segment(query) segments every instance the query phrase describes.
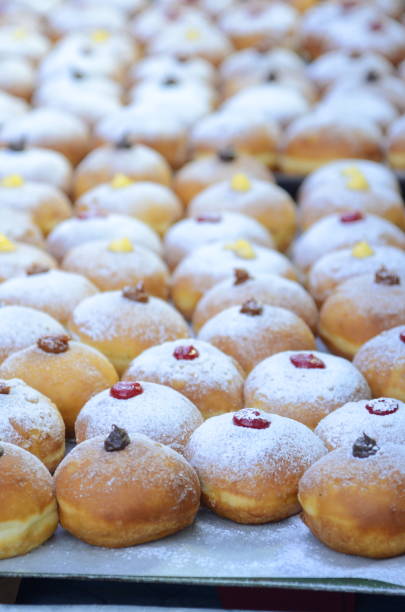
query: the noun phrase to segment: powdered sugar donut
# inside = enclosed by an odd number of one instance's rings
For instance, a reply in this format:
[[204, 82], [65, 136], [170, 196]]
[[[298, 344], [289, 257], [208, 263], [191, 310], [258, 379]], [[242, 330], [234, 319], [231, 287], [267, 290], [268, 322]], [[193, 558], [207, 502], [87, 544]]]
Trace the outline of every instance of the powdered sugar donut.
[[325, 454], [326, 450], [321, 441], [305, 426], [290, 419], [248, 408], [235, 413], [228, 413], [211, 418], [204, 422], [192, 435], [185, 450], [185, 456], [198, 473], [202, 490], [202, 501], [217, 514], [240, 523], [261, 523], [280, 520], [298, 512], [300, 508], [297, 498], [298, 480], [309, 466]]
[[197, 57], [193, 58], [167, 56], [163, 55], [147, 56], [142, 59], [130, 69], [128, 76], [131, 83], [146, 81], [150, 80], [159, 82], [171, 76], [178, 79], [196, 81], [213, 85], [216, 83], [216, 72], [212, 65], [207, 61]]
[[0, 301], [5, 304], [25, 306], [45, 312], [65, 325], [76, 305], [86, 298], [98, 293], [97, 288], [88, 279], [81, 275], [59, 270], [50, 269], [46, 266], [34, 265], [25, 269], [26, 275], [11, 279], [0, 285]]
[[294, 313], [285, 309], [267, 305], [261, 305], [251, 298], [241, 306], [233, 306], [222, 311], [206, 322], [200, 330], [198, 338], [212, 344], [235, 359], [242, 367], [247, 374], [261, 361], [278, 352], [288, 350], [315, 349], [314, 337], [307, 325]]
[[88, 213], [84, 212], [77, 217], [69, 219], [57, 225], [48, 236], [47, 245], [49, 252], [60, 261], [67, 252], [78, 245], [96, 240], [112, 240], [126, 236], [133, 242], [153, 251], [160, 256], [163, 250], [159, 238], [155, 232], [144, 223], [134, 218], [123, 215], [93, 214], [89, 211]]
[[59, 335], [65, 332], [64, 327], [57, 321], [47, 314], [34, 309], [21, 306], [9, 306], [3, 305], [0, 309], [0, 363], [11, 354], [35, 343], [40, 337], [47, 335]]
[[402, 116], [392, 123], [388, 131], [386, 149], [387, 147], [387, 157], [390, 165], [397, 170], [402, 171], [405, 169], [405, 116]]
[[129, 367], [123, 376], [123, 380], [146, 380], [171, 387], [180, 392], [195, 404], [205, 418], [226, 412], [238, 410], [243, 407], [243, 374], [238, 365], [233, 359], [226, 355], [210, 344], [194, 339], [181, 339], [154, 346], [144, 351], [130, 363]]
[[1, 29], [0, 42], [0, 56], [8, 56], [25, 59], [35, 65], [44, 57], [49, 50], [50, 46], [49, 40], [38, 30], [32, 27], [25, 27], [21, 23], [17, 24], [3, 25]]
[[318, 352], [301, 352], [285, 351], [271, 356], [260, 363], [251, 371], [245, 383], [245, 401], [246, 405], [300, 421], [313, 430], [321, 419], [347, 402], [371, 398], [371, 393], [367, 383], [363, 376], [350, 362], [335, 356]]
[[318, 315], [315, 303], [303, 287], [296, 282], [273, 274], [262, 273], [251, 275], [243, 268], [235, 268], [233, 278], [228, 278], [216, 284], [204, 294], [197, 304], [192, 320], [194, 329], [198, 332], [205, 322], [226, 308], [240, 304], [252, 298], [263, 304], [284, 308], [293, 312], [306, 322], [313, 331], [316, 326]]
[[372, 390], [374, 398], [382, 396], [396, 398], [405, 402], [405, 324], [382, 332], [377, 335], [364, 344], [356, 354], [353, 362], [366, 378]]
[[34, 266], [45, 267], [48, 269], [57, 267], [56, 261], [44, 251], [36, 247], [27, 244], [14, 242], [10, 240], [4, 235], [0, 235], [0, 283], [8, 279], [25, 274], [26, 270]]
[[203, 421], [202, 417], [195, 405], [181, 394], [167, 386], [143, 381], [139, 382], [118, 382], [112, 387], [92, 397], [84, 406], [76, 419], [75, 430], [77, 443], [98, 436], [107, 436], [114, 424], [125, 429], [129, 434], [136, 433], [141, 433], [156, 441], [166, 445], [181, 453], [191, 434]]
[[0, 83], [1, 91], [17, 97], [23, 98], [29, 100], [33, 92], [35, 85], [35, 71], [30, 62], [23, 58], [11, 57], [3, 57], [0, 61]]
[[190, 318], [199, 300], [205, 292], [217, 283], [232, 275], [234, 269], [242, 266], [252, 275], [263, 272], [271, 273], [296, 280], [297, 276], [296, 271], [287, 258], [276, 251], [252, 244], [245, 240], [238, 240], [234, 242], [219, 241], [197, 248], [181, 261], [174, 272], [172, 279], [172, 297], [176, 306], [186, 317]]
[[189, 334], [188, 326], [182, 317], [172, 306], [160, 299], [148, 296], [141, 286], [125, 288], [122, 292], [117, 291], [101, 293], [82, 301], [73, 312], [68, 328], [81, 340], [103, 352], [112, 362], [120, 373], [124, 371], [132, 360], [143, 351], [151, 346], [182, 337], [187, 338]]
[[175, 268], [177, 264], [194, 250], [209, 243], [224, 240], [235, 241], [243, 239], [262, 246], [270, 248], [275, 247], [274, 242], [269, 232], [253, 218], [233, 212], [221, 212], [223, 213], [201, 215], [191, 218], [182, 220], [170, 227], [164, 238], [165, 258], [170, 268]]
[[23, 448], [38, 457], [52, 473], [64, 456], [65, 446], [65, 428], [63, 420], [56, 406], [45, 396], [18, 379], [0, 381], [0, 436], [2, 443], [7, 442]]
[[8, 238], [12, 241], [27, 243], [37, 247], [44, 248], [44, 241], [40, 229], [33, 221], [32, 216], [28, 213], [4, 206], [0, 203], [0, 233]]
[[267, 50], [261, 47], [259, 49], [251, 48], [236, 52], [231, 55], [221, 64], [220, 71], [221, 78], [225, 87], [234, 79], [243, 81], [246, 77], [247, 79], [252, 72], [260, 71], [262, 75], [268, 74], [272, 71], [278, 74], [285, 75], [301, 75], [305, 72], [306, 65], [302, 58], [292, 50], [282, 47], [277, 47]]

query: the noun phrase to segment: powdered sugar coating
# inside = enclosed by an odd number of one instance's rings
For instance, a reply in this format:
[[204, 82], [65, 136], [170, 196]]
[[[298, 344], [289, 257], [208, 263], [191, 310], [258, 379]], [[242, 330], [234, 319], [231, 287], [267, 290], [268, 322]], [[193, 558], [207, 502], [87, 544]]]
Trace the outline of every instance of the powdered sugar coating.
[[295, 367], [290, 361], [290, 357], [298, 353], [295, 351], [285, 351], [271, 356], [260, 363], [252, 370], [245, 382], [245, 401], [248, 405], [295, 419], [304, 423], [309, 427], [314, 428], [321, 419], [347, 402], [371, 398], [371, 393], [366, 381], [359, 371], [348, 361], [339, 357], [316, 351], [310, 351], [325, 364], [325, 368], [308, 369]]
[[371, 400], [349, 401], [321, 420], [315, 431], [330, 451], [343, 446], [351, 448], [356, 440], [364, 434], [376, 440], [378, 446], [384, 447], [387, 442], [403, 445], [405, 444], [405, 404], [399, 400], [387, 399], [390, 404], [398, 406], [398, 410], [391, 414], [383, 415], [373, 414], [368, 411], [366, 405], [372, 406], [378, 400]]
[[[44, 489], [48, 494], [50, 502], [52, 498], [53, 484], [52, 476], [42, 462], [30, 452], [14, 444], [2, 441], [1, 445], [4, 451], [3, 457], [11, 457], [13, 460], [13, 466], [22, 477], [22, 481], [29, 481], [34, 483], [38, 491]], [[4, 462], [0, 477], [2, 478], [4, 467]], [[10, 520], [15, 520], [15, 517], [10, 517]], [[8, 471], [7, 469], [6, 476]]]
[[288, 474], [300, 475], [315, 461], [324, 455], [326, 450], [323, 444], [307, 427], [296, 421], [274, 414], [258, 411], [265, 419], [269, 419], [271, 423], [269, 427], [264, 429], [257, 429], [238, 426], [233, 423], [234, 413], [228, 413], [211, 418], [204, 422], [192, 435], [185, 450], [185, 456], [202, 478], [221, 478], [233, 483], [246, 481], [246, 494], [254, 491], [255, 479], [264, 475], [270, 476], [275, 483], [282, 484]]
[[11, 279], [0, 285], [0, 300], [4, 303], [31, 307], [46, 312], [62, 323], [66, 323], [74, 308], [84, 299], [97, 293], [97, 288], [84, 276], [61, 270], [51, 270], [48, 272]]
[[72, 169], [70, 164], [64, 156], [54, 151], [34, 147], [29, 149], [21, 151], [13, 151], [6, 149], [0, 150], [0, 178], [17, 173], [22, 176], [25, 180], [49, 184], [62, 190], [68, 192], [70, 191], [72, 175]]
[[6, 236], [13, 241], [24, 242], [39, 247], [44, 247], [44, 242], [41, 232], [38, 227], [33, 221], [31, 215], [27, 212], [16, 210], [13, 208], [9, 208], [0, 204], [0, 233]]
[[344, 223], [340, 221], [340, 215], [333, 214], [319, 220], [297, 239], [292, 248], [292, 261], [303, 270], [307, 270], [322, 256], [332, 251], [353, 246], [356, 242], [367, 241], [371, 246], [378, 245], [391, 245], [405, 250], [405, 234], [397, 227], [385, 219], [371, 215], [364, 215], [364, 218], [352, 223]]
[[44, 251], [34, 246], [22, 243], [14, 243], [14, 250], [0, 252], [0, 282], [10, 279], [24, 275], [27, 268], [35, 264], [52, 268], [56, 268], [57, 264], [53, 257], [49, 255]]
[[109, 388], [94, 396], [87, 402], [78, 415], [75, 426], [76, 438], [78, 442], [97, 436], [107, 436], [110, 432], [113, 424], [125, 429], [131, 437], [131, 433], [141, 433], [156, 441], [169, 446], [178, 452], [182, 452], [192, 432], [203, 422], [203, 418], [195, 405], [181, 394], [169, 387], [137, 379], [143, 389], [143, 393], [127, 400], [116, 399], [110, 395]]
[[48, 335], [57, 335], [64, 334], [65, 330], [63, 326], [50, 316], [44, 312], [21, 306], [4, 306], [0, 308], [0, 363], [12, 353], [36, 343], [40, 337]]
[[189, 59], [185, 61], [179, 61], [176, 57], [160, 55], [156, 56], [146, 56], [130, 69], [129, 77], [133, 82], [149, 80], [156, 81], [161, 81], [171, 76], [177, 79], [196, 81], [214, 84], [216, 76], [213, 66], [207, 61], [197, 57]]

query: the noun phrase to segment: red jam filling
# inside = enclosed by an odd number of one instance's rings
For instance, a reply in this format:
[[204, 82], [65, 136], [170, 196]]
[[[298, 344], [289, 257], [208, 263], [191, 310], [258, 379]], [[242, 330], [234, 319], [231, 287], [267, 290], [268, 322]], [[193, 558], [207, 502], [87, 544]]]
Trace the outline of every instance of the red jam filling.
[[179, 346], [174, 349], [173, 356], [178, 360], [193, 360], [199, 357], [199, 353], [197, 349], [191, 345], [186, 346]]
[[358, 211], [354, 211], [356, 212], [346, 213], [342, 215], [341, 214], [340, 221], [343, 223], [350, 223], [359, 221], [363, 219], [364, 217], [362, 213]]
[[267, 419], [257, 410], [246, 408], [241, 410], [234, 414], [233, 419], [233, 424], [242, 427], [257, 429], [266, 429], [271, 425], [271, 421]]
[[113, 385], [110, 390], [110, 395], [116, 399], [126, 400], [139, 395], [143, 393], [143, 388], [140, 383], [136, 382], [128, 381], [120, 381]]
[[405, 332], [401, 332], [399, 336], [400, 340], [405, 343]]
[[78, 220], [87, 220], [95, 218], [99, 218], [106, 217], [107, 213], [101, 211], [95, 210], [82, 210], [84, 211], [79, 211], [76, 216]]
[[310, 353], [302, 353], [290, 356], [290, 361], [296, 368], [305, 369], [322, 369], [326, 368], [325, 363], [315, 355]]
[[380, 21], [371, 21], [369, 25], [369, 29], [372, 31], [382, 31], [384, 28], [384, 24]]
[[221, 220], [221, 215], [213, 213], [211, 214], [207, 214], [198, 216], [195, 218], [196, 222], [201, 223], [219, 223]]
[[400, 405], [396, 401], [392, 399], [380, 398], [373, 401], [366, 405], [365, 407], [370, 414], [381, 416], [392, 414], [398, 411]]

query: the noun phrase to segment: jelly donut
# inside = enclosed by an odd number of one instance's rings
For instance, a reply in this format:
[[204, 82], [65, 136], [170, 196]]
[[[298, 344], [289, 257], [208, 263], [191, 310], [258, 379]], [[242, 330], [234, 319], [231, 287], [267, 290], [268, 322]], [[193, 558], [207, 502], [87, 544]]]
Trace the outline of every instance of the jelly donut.
[[179, 220], [183, 213], [183, 207], [175, 194], [166, 186], [146, 181], [135, 182], [123, 174], [118, 174], [108, 183], [98, 185], [81, 196], [76, 203], [75, 207], [78, 214], [117, 214], [130, 216], [138, 219], [148, 225], [160, 235], [164, 235], [168, 228], [175, 222]]
[[365, 378], [349, 361], [329, 354], [317, 352], [300, 352], [286, 351], [272, 355], [257, 365], [251, 372], [245, 382], [245, 404], [256, 408], [300, 421], [313, 430], [321, 419], [347, 402], [371, 398], [371, 393]]
[[82, 301], [73, 312], [69, 325], [70, 331], [83, 342], [94, 347], [106, 355], [121, 374], [135, 357], [151, 346], [180, 338], [186, 338], [190, 335], [187, 324], [181, 315], [168, 303], [160, 299], [148, 295], [141, 283], [136, 286], [125, 288], [121, 291], [106, 292], [94, 296]]
[[176, 306], [187, 318], [191, 317], [198, 302], [205, 292], [217, 283], [232, 275], [234, 269], [242, 266], [252, 275], [263, 272], [268, 272], [295, 280], [297, 279], [297, 273], [287, 258], [276, 251], [255, 245], [245, 240], [238, 240], [234, 242], [219, 241], [196, 249], [180, 262], [173, 274], [172, 281], [172, 297]]
[[377, 399], [362, 399], [358, 401], [350, 401], [344, 404], [332, 413], [324, 417], [317, 425], [315, 432], [321, 439], [329, 451], [344, 446], [352, 446], [354, 441], [364, 433], [368, 436], [378, 440], [380, 444], [392, 443], [404, 445], [405, 441], [405, 403], [392, 398], [381, 397]]
[[1, 508], [0, 523], [1, 527], [0, 546], [0, 559], [22, 555], [41, 545], [52, 536], [58, 525], [58, 513], [51, 475], [42, 462], [31, 453], [13, 444], [1, 441], [0, 452], [0, 502]]
[[44, 248], [44, 241], [39, 227], [34, 223], [31, 215], [27, 212], [16, 210], [13, 208], [9, 208], [0, 204], [0, 234], [4, 235], [9, 239], [13, 241], [26, 243], [40, 248]]
[[4, 361], [9, 355], [33, 344], [41, 337], [47, 335], [61, 335], [65, 333], [64, 327], [56, 320], [44, 312], [22, 306], [11, 306], [3, 305], [0, 309], [0, 363]]
[[0, 234], [0, 283], [6, 280], [23, 275], [28, 268], [35, 266], [48, 269], [57, 267], [56, 261], [43, 250], [28, 244], [20, 243], [10, 240], [2, 234]]
[[375, 273], [382, 266], [389, 267], [393, 272], [400, 274], [405, 268], [405, 251], [389, 246], [378, 246], [371, 247], [365, 240], [354, 244], [353, 248], [334, 251], [323, 256], [312, 266], [308, 278], [308, 290], [317, 302], [321, 303], [332, 294], [340, 283], [354, 277], [369, 273]]
[[152, 149], [143, 145], [133, 145], [128, 139], [122, 138], [115, 146], [105, 145], [92, 150], [81, 162], [76, 168], [74, 176], [74, 192], [76, 198], [98, 185], [112, 180], [116, 174], [121, 173], [136, 181], [152, 181], [169, 187], [171, 180], [171, 174], [169, 166], [162, 156]]
[[84, 406], [77, 417], [75, 425], [76, 440], [78, 444], [85, 440], [98, 436], [107, 436], [114, 424], [125, 429], [129, 434], [136, 433], [141, 433], [156, 441], [166, 445], [181, 453], [191, 434], [203, 421], [201, 414], [194, 404], [181, 394], [167, 386], [143, 381], [139, 382], [123, 381], [117, 383], [108, 389], [92, 397]]
[[221, 240], [234, 241], [242, 239], [270, 248], [274, 248], [274, 242], [270, 234], [264, 226], [251, 217], [228, 211], [220, 213], [209, 213], [182, 220], [175, 224], [169, 229], [164, 238], [165, 258], [170, 268], [175, 268], [177, 264], [194, 250], [209, 243]]
[[45, 396], [18, 379], [0, 381], [0, 433], [1, 443], [6, 442], [16, 445], [30, 452], [39, 458], [52, 473], [63, 458], [65, 451], [65, 426], [62, 418], [56, 406]]
[[205, 322], [226, 308], [243, 303], [249, 299], [254, 298], [263, 304], [280, 307], [296, 313], [313, 331], [316, 327], [318, 313], [314, 301], [301, 285], [283, 277], [265, 273], [250, 275], [243, 267], [234, 269], [232, 278], [228, 278], [216, 284], [203, 295], [197, 305], [192, 318], [193, 327], [197, 333]]
[[3, 304], [24, 306], [42, 311], [65, 325], [77, 304], [88, 297], [98, 293], [97, 289], [88, 279], [83, 276], [61, 270], [50, 269], [46, 266], [35, 264], [25, 268], [26, 275], [10, 279], [0, 285], [0, 300]]
[[197, 406], [204, 418], [210, 417], [225, 412], [236, 411], [243, 407], [243, 384], [244, 376], [239, 366], [233, 359], [210, 344], [199, 340], [191, 339], [181, 339], [150, 347], [135, 358], [130, 364], [123, 376], [123, 380], [128, 381], [144, 380], [168, 386], [183, 394]]
[[254, 299], [250, 299], [240, 306], [233, 306], [222, 311], [207, 321], [199, 331], [198, 338], [212, 344], [235, 359], [247, 374], [263, 359], [281, 351], [307, 349], [311, 350], [315, 348], [315, 339], [308, 326], [296, 314], [283, 308], [267, 305], [261, 305]]
[[294, 236], [296, 229], [296, 212], [294, 202], [289, 194], [279, 186], [267, 181], [248, 176], [242, 172], [238, 172], [228, 180], [216, 183], [205, 189], [191, 201], [188, 211], [188, 215], [196, 217], [208, 214], [217, 214], [228, 211], [242, 214], [252, 217], [263, 225], [272, 235], [278, 248], [283, 251], [288, 247]]
[[304, 425], [290, 419], [249, 408], [245, 408], [237, 412], [224, 414], [210, 418], [197, 428], [190, 438], [185, 450], [185, 456], [198, 473], [202, 491], [202, 502], [217, 514], [240, 523], [262, 523], [280, 520], [299, 512], [300, 506], [297, 500], [298, 481], [307, 468], [325, 454], [326, 450], [322, 442]]
[[10, 174], [3, 177], [0, 181], [0, 207], [2, 211], [4, 206], [12, 208], [13, 210], [23, 212], [31, 215], [34, 222], [46, 236], [54, 226], [70, 217], [72, 213], [70, 204], [68, 198], [58, 189], [48, 184], [28, 180], [27, 182], [20, 174]]
[[353, 362], [367, 380], [374, 397], [390, 397], [405, 401], [405, 324], [380, 333], [364, 343], [355, 356]]
[[130, 438], [125, 430], [115, 427], [107, 438], [97, 437], [85, 441], [74, 448], [59, 466], [55, 474], [56, 494], [62, 526], [78, 538], [92, 545], [115, 548], [132, 546], [164, 537], [191, 525], [199, 508], [200, 488], [196, 473], [182, 456], [170, 448], [152, 440], [141, 434], [131, 434]]
[[158, 255], [149, 249], [137, 245], [125, 235], [113, 240], [97, 240], [80, 244], [67, 252], [62, 262], [62, 268], [68, 271], [83, 275], [102, 291], [109, 291], [121, 289], [128, 285], [136, 284], [141, 281], [145, 284], [146, 290], [157, 297], [168, 298], [168, 269]]
[[352, 358], [364, 343], [383, 331], [405, 323], [405, 282], [404, 275], [400, 276], [382, 267], [374, 274], [367, 274], [352, 278], [340, 284], [321, 307], [318, 327], [320, 336], [331, 349], [338, 354]]
[[0, 377], [7, 379], [14, 378], [19, 378], [27, 384], [48, 397], [58, 408], [65, 423], [67, 436], [71, 437], [74, 433], [74, 422], [81, 408], [91, 396], [117, 382], [118, 377], [111, 363], [98, 351], [91, 347], [78, 342], [70, 342], [69, 336], [63, 335], [56, 336], [42, 336], [37, 343], [10, 355], [0, 366]]
[[383, 558], [396, 556], [405, 553], [404, 495], [405, 479], [405, 447], [391, 443], [381, 444], [365, 435], [355, 441], [352, 448], [342, 447], [327, 454], [309, 468], [300, 480], [298, 498], [303, 509], [303, 519], [314, 535], [329, 547], [340, 552], [374, 558]]
[[179, 198], [187, 205], [201, 192], [208, 187], [216, 183], [226, 180], [231, 180], [235, 174], [243, 173], [249, 177], [260, 179], [266, 181], [273, 181], [272, 175], [265, 165], [253, 156], [242, 153], [237, 153], [231, 149], [220, 151], [215, 155], [210, 154], [197, 159], [186, 164], [177, 173], [174, 179], [174, 188]]

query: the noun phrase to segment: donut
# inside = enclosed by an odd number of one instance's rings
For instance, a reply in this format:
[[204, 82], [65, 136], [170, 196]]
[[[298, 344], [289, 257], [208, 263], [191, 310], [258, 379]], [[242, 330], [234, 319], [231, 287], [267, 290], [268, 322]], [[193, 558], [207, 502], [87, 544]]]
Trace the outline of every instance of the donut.
[[[404, 101], [405, 91], [405, 84], [401, 78], [384, 70], [370, 69], [360, 76], [350, 74], [343, 76], [335, 81], [334, 85], [323, 99], [322, 104], [331, 100], [337, 100], [342, 98], [342, 96], [349, 96], [351, 101], [354, 97], [356, 106], [364, 96], [369, 96], [372, 101], [373, 115], [382, 128], [387, 128], [395, 116], [395, 110], [401, 113], [405, 112], [405, 105]], [[372, 109], [368, 107], [365, 115], [369, 117]], [[383, 101], [383, 104], [376, 102], [376, 97]]]
[[159, 237], [150, 227], [135, 218], [124, 215], [106, 214], [94, 214], [88, 211], [58, 224], [48, 236], [47, 241], [48, 251], [59, 261], [65, 256], [68, 251], [79, 245], [96, 240], [113, 240], [126, 236], [132, 241], [155, 252], [156, 254], [161, 255], [163, 251]]
[[15, 211], [30, 214], [34, 223], [39, 227], [42, 232], [46, 235], [60, 222], [65, 220], [70, 217], [72, 213], [70, 204], [68, 199], [59, 189], [47, 184], [24, 179], [20, 174], [9, 174], [0, 179], [0, 205], [2, 212], [5, 207], [10, 207]]
[[313, 331], [316, 327], [318, 313], [314, 301], [301, 285], [288, 279], [274, 274], [262, 273], [251, 275], [243, 268], [235, 268], [232, 277], [217, 283], [202, 296], [197, 305], [192, 318], [193, 328], [197, 333], [204, 323], [226, 308], [243, 303], [249, 299], [254, 298], [263, 304], [284, 308], [297, 314]]
[[269, 232], [258, 222], [254, 218], [228, 211], [220, 213], [209, 213], [195, 217], [184, 219], [173, 225], [167, 232], [164, 239], [165, 258], [170, 268], [175, 268], [178, 264], [182, 260], [195, 249], [209, 243], [221, 240], [233, 241], [246, 240], [264, 247], [275, 248], [274, 242]]
[[122, 380], [129, 381], [144, 380], [168, 386], [183, 394], [196, 405], [203, 417], [206, 418], [227, 412], [239, 410], [243, 407], [243, 386], [244, 376], [240, 367], [233, 359], [210, 344], [196, 339], [180, 339], [150, 347], [137, 356], [130, 364], [123, 376]]
[[0, 366], [0, 377], [7, 380], [11, 378], [19, 378], [24, 382], [49, 398], [58, 408], [63, 418], [66, 428], [66, 436], [71, 437], [74, 433], [74, 423], [77, 415], [82, 407], [91, 396], [106, 388], [111, 387], [118, 379], [116, 372], [110, 362], [98, 351], [91, 347], [78, 342], [71, 342], [68, 336], [63, 335], [44, 336], [38, 340], [36, 344], [11, 354]]
[[243, 153], [237, 153], [231, 149], [227, 150], [226, 149], [214, 155], [209, 154], [185, 164], [176, 174], [174, 178], [174, 189], [181, 201], [186, 205], [201, 192], [215, 183], [227, 180], [231, 180], [234, 175], [242, 173], [250, 177], [268, 181], [273, 180], [270, 172], [264, 164], [251, 155]]
[[98, 293], [97, 289], [88, 279], [83, 276], [61, 270], [50, 269], [42, 264], [33, 264], [25, 269], [26, 275], [10, 279], [0, 284], [0, 300], [3, 304], [27, 307], [42, 311], [65, 325], [77, 304], [86, 298]]
[[365, 378], [351, 363], [339, 357], [319, 352], [304, 352], [284, 351], [267, 358], [256, 366], [250, 373], [245, 382], [245, 403], [250, 406], [299, 421], [311, 429], [315, 428], [321, 419], [347, 402], [353, 402], [371, 397], [371, 393]]
[[235, 359], [247, 374], [261, 361], [278, 352], [288, 350], [315, 349], [314, 337], [308, 326], [294, 313], [286, 309], [268, 305], [261, 305], [254, 298], [247, 301], [241, 306], [233, 306], [222, 311], [210, 319], [203, 325], [198, 334], [198, 338], [212, 344]]
[[371, 248], [378, 245], [388, 245], [401, 249], [405, 249], [405, 233], [388, 221], [379, 217], [354, 210], [341, 215], [335, 214], [329, 215], [316, 222], [297, 239], [292, 248], [292, 259], [296, 266], [306, 272], [324, 255], [336, 250], [353, 247], [360, 242], [365, 242]]
[[217, 514], [240, 523], [254, 524], [280, 520], [297, 513], [301, 509], [297, 500], [298, 482], [301, 476], [310, 465], [324, 455], [326, 450], [322, 442], [306, 427], [296, 421], [250, 408], [245, 408], [237, 412], [224, 414], [210, 418], [194, 431], [185, 449], [185, 456], [198, 473], [202, 491], [202, 502]]
[[382, 332], [364, 343], [355, 356], [353, 362], [367, 380], [374, 397], [390, 397], [405, 401], [405, 326], [401, 325]]
[[363, 344], [383, 331], [405, 323], [405, 288], [404, 275], [400, 276], [385, 268], [381, 268], [374, 274], [366, 274], [352, 278], [340, 284], [322, 306], [320, 312], [318, 329], [320, 335], [326, 344], [336, 353], [352, 359]]
[[320, 437], [329, 451], [344, 446], [352, 446], [354, 441], [363, 434], [378, 440], [380, 444], [392, 443], [401, 445], [405, 444], [405, 403], [392, 398], [381, 397], [376, 399], [363, 399], [356, 401], [348, 401], [336, 410], [323, 418], [318, 424], [314, 433]]
[[[398, 115], [398, 108], [394, 101], [389, 100], [387, 94], [384, 95], [382, 88], [372, 89], [371, 87], [367, 87], [367, 83], [355, 83], [351, 85], [348, 79], [341, 83], [337, 83], [324, 97], [318, 105], [315, 111], [320, 114], [336, 118], [345, 125], [346, 113], [342, 106], [346, 102], [349, 97], [350, 101], [350, 113], [353, 118], [359, 117], [361, 120], [365, 120], [381, 130], [385, 131], [389, 125]], [[401, 92], [391, 92], [391, 97], [401, 97]], [[347, 157], [356, 157], [356, 155], [347, 155]], [[357, 157], [368, 157], [364, 154]], [[399, 88], [403, 89], [403, 84], [401, 83]]]
[[65, 331], [64, 327], [56, 320], [44, 312], [22, 306], [9, 306], [5, 305], [0, 308], [0, 363], [6, 359], [10, 354], [34, 344], [41, 337], [47, 335], [63, 335]]
[[104, 145], [92, 150], [80, 163], [75, 169], [73, 185], [75, 197], [77, 198], [99, 184], [108, 182], [113, 179], [115, 175], [121, 173], [136, 181], [152, 181], [169, 187], [171, 180], [171, 172], [167, 163], [161, 155], [152, 149], [143, 145], [133, 145], [130, 140], [123, 138], [114, 145]]
[[0, 448], [0, 496], [1, 506], [0, 523], [1, 527], [0, 546], [0, 559], [22, 555], [39, 546], [52, 536], [58, 524], [58, 512], [53, 487], [52, 477], [47, 469], [39, 459], [29, 452], [15, 445], [2, 441]]
[[187, 318], [191, 317], [198, 302], [205, 292], [217, 283], [232, 275], [234, 268], [238, 268], [242, 265], [247, 272], [253, 275], [257, 273], [268, 272], [295, 280], [297, 279], [296, 271], [287, 258], [276, 251], [255, 245], [245, 240], [238, 240], [234, 242], [219, 241], [197, 248], [181, 261], [174, 272], [172, 279], [172, 298], [176, 306]]
[[0, 55], [28, 60], [31, 64], [35, 66], [43, 59], [50, 49], [50, 41], [37, 28], [31, 27], [25, 27], [19, 20], [16, 24], [4, 24], [1, 29], [0, 42]]
[[141, 380], [141, 382], [123, 381], [117, 383], [108, 389], [94, 396], [84, 405], [75, 422], [75, 435], [77, 443], [98, 436], [107, 436], [114, 424], [126, 430], [130, 433], [143, 434], [156, 441], [171, 447], [175, 451], [182, 453], [185, 445], [193, 431], [204, 421], [195, 405], [180, 393], [166, 386]]
[[213, 66], [207, 61], [197, 57], [193, 58], [169, 56], [145, 56], [137, 63], [131, 67], [128, 74], [128, 78], [131, 84], [150, 80], [160, 82], [169, 77], [173, 77], [183, 81], [188, 80], [215, 85], [217, 79], [216, 72]]
[[145, 284], [146, 289], [152, 294], [162, 298], [167, 298], [169, 290], [168, 285], [168, 271], [167, 267], [157, 254], [149, 249], [136, 245], [126, 236], [122, 236], [112, 241], [104, 240], [97, 240], [80, 244], [67, 252], [62, 262], [62, 268], [73, 273], [81, 274], [87, 278], [102, 291], [111, 291], [121, 289], [128, 285], [134, 285], [141, 281]]
[[13, 208], [9, 208], [0, 204], [1, 217], [0, 220], [0, 234], [4, 235], [12, 241], [26, 243], [40, 248], [44, 248], [44, 242], [42, 234], [38, 226], [34, 223], [31, 215], [27, 212], [16, 210]]
[[188, 211], [189, 215], [195, 217], [207, 214], [217, 214], [229, 211], [246, 215], [251, 217], [262, 224], [272, 235], [278, 248], [283, 251], [288, 247], [294, 236], [296, 229], [296, 212], [294, 202], [286, 190], [268, 181], [253, 177], [242, 172], [237, 172], [227, 180], [218, 182], [206, 188], [191, 201]]
[[63, 458], [65, 451], [65, 426], [62, 418], [56, 406], [45, 396], [18, 379], [0, 380], [0, 443], [7, 442], [23, 448], [39, 458], [52, 473]]
[[98, 294], [82, 301], [73, 312], [68, 326], [73, 335], [85, 343], [101, 351], [114, 365], [119, 373], [123, 372], [134, 358], [149, 347], [179, 338], [188, 338], [189, 330], [186, 322], [178, 312], [168, 303], [160, 299], [148, 295], [141, 283], [136, 286], [127, 287], [120, 291], [115, 291]]
[[107, 438], [97, 437], [85, 441], [75, 447], [59, 466], [55, 474], [56, 497], [58, 502], [61, 525], [76, 537], [92, 545], [114, 548], [132, 546], [165, 537], [192, 524], [199, 507], [200, 489], [198, 479], [194, 470], [180, 454], [170, 448], [152, 440], [141, 434], [131, 434], [130, 438], [125, 430], [115, 427]]
[[387, 159], [391, 167], [399, 171], [404, 171], [405, 167], [405, 120], [404, 116], [397, 119], [390, 125], [387, 135], [386, 147]]
[[385, 558], [403, 554], [405, 549], [404, 510], [405, 450], [403, 446], [391, 443], [380, 443], [364, 434], [354, 442], [352, 447], [341, 447], [327, 454], [309, 468], [300, 480], [298, 498], [303, 509], [303, 519], [313, 534], [327, 546], [339, 552], [373, 558]]
[[308, 289], [318, 304], [323, 303], [334, 291], [339, 284], [351, 278], [365, 274], [374, 273], [383, 266], [398, 274], [405, 270], [405, 251], [389, 246], [377, 246], [371, 247], [365, 240], [357, 243], [350, 249], [343, 249], [329, 253], [323, 256], [312, 266], [308, 278]]
[[87, 214], [117, 214], [130, 216], [144, 222], [162, 236], [174, 222], [178, 221], [183, 213], [183, 207], [174, 193], [168, 188], [163, 185], [146, 181], [135, 182], [123, 174], [116, 174], [110, 183], [101, 184], [91, 189], [80, 197], [77, 201], [75, 207], [78, 215]]
[[0, 84], [1, 90], [14, 96], [28, 100], [31, 98], [35, 85], [35, 69], [25, 58], [11, 57], [3, 57], [0, 61]]
[[55, 260], [43, 250], [28, 244], [20, 243], [10, 240], [4, 235], [0, 233], [0, 283], [8, 279], [19, 276], [25, 273], [26, 269], [33, 267], [48, 268], [46, 269], [54, 268], [58, 265]]
[[[80, 27], [83, 31], [105, 33], [103, 38], [108, 37], [112, 33], [117, 33], [117, 35], [125, 29], [125, 14], [116, 6], [106, 5], [99, 7], [91, 5], [84, 5], [80, 17]], [[78, 16], [77, 11], [73, 5], [63, 4], [53, 8], [47, 16], [48, 25], [52, 38], [57, 39], [78, 29]]]

